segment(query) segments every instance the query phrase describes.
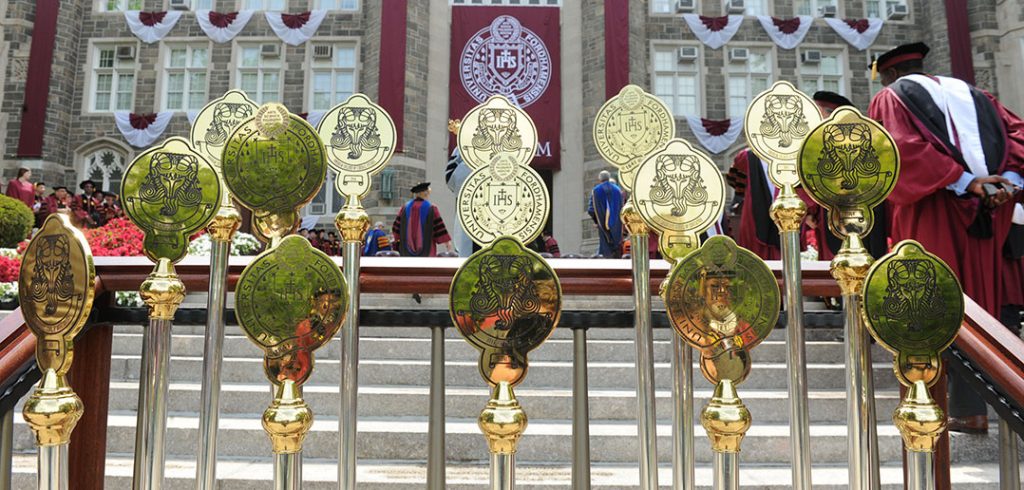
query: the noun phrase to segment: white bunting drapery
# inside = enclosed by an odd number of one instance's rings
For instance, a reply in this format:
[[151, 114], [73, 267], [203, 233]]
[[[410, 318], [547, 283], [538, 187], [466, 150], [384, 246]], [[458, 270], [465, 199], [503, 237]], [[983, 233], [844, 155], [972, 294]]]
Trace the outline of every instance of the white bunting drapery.
[[743, 118], [733, 118], [722, 120], [712, 120], [694, 116], [685, 116], [689, 126], [701, 145], [714, 154], [719, 154], [731, 147], [737, 140], [743, 128]]
[[742, 15], [732, 15], [720, 17], [710, 17], [694, 14], [684, 14], [683, 17], [686, 22], [697, 38], [704, 44], [713, 49], [717, 49], [721, 47], [731, 40], [739, 30], [744, 18]]
[[182, 15], [182, 11], [158, 12], [130, 11], [125, 11], [124, 14], [126, 21], [132, 33], [141, 40], [146, 43], [154, 43], [164, 38], [168, 34], [178, 21]]
[[216, 43], [227, 43], [235, 37], [243, 30], [250, 20], [254, 13], [252, 10], [244, 10], [236, 12], [222, 13], [209, 10], [200, 10], [196, 12], [196, 20], [206, 35]]
[[297, 46], [307, 42], [315, 33], [326, 16], [326, 10], [314, 10], [296, 14], [291, 14], [279, 12], [265, 12], [265, 16], [275, 34], [287, 44]]
[[862, 51], [871, 46], [879, 35], [884, 23], [883, 19], [876, 18], [862, 19], [847, 19], [825, 18], [825, 22], [841, 37], [853, 46]]
[[127, 141], [134, 147], [140, 148], [149, 146], [157, 140], [165, 131], [173, 115], [173, 111], [164, 111], [156, 113], [144, 114], [131, 113], [127, 111], [116, 111], [114, 116], [117, 127]]
[[771, 39], [780, 47], [784, 49], [794, 49], [803, 41], [813, 23], [813, 17], [809, 16], [800, 16], [788, 19], [781, 19], [769, 16], [758, 16], [759, 21]]

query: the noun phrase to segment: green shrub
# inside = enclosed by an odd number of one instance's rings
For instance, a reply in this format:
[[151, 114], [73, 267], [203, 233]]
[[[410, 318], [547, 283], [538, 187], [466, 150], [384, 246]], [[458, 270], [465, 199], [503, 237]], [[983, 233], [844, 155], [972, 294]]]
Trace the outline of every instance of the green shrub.
[[13, 248], [17, 247], [18, 243], [29, 237], [34, 223], [34, 214], [23, 202], [6, 196], [0, 195], [0, 247], [7, 248]]

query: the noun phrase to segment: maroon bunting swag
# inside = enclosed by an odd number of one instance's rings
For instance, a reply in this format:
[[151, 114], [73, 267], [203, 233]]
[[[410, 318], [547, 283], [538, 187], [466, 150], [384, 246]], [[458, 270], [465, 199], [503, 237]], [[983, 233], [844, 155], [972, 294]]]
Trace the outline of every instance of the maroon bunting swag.
[[296, 14], [292, 14], [277, 12], [264, 12], [267, 22], [278, 37], [287, 44], [294, 46], [300, 45], [311, 39], [326, 16], [326, 10], [314, 10]]
[[702, 15], [692, 14], [684, 14], [683, 17], [686, 22], [697, 38], [701, 40], [704, 44], [713, 49], [717, 49], [721, 47], [731, 40], [739, 30], [744, 18], [742, 15], [733, 15], [718, 17], [707, 17]]
[[253, 11], [249, 10], [227, 13], [223, 13], [207, 10], [201, 10], [196, 12], [196, 19], [205, 34], [216, 43], [224, 43], [228, 42], [240, 33], [245, 27], [253, 15]]
[[114, 115], [116, 125], [124, 137], [132, 146], [140, 148], [148, 146], [158, 139], [166, 129], [173, 115], [173, 111], [167, 111], [156, 113], [143, 114], [131, 113], [127, 111], [116, 111]]
[[712, 153], [717, 154], [729, 149], [737, 140], [744, 124], [742, 118], [719, 120], [706, 119], [695, 116], [686, 116], [688, 125], [701, 144]]
[[809, 16], [801, 16], [788, 19], [783, 19], [767, 16], [758, 16], [759, 21], [771, 39], [780, 47], [784, 49], [794, 49], [803, 41], [813, 23], [813, 18]]
[[125, 19], [132, 33], [141, 40], [146, 43], [154, 43], [164, 38], [173, 28], [182, 15], [182, 11], [156, 12], [124, 11]]
[[875, 18], [869, 19], [846, 19], [824, 18], [825, 22], [841, 37], [853, 46], [862, 51], [866, 49], [872, 45], [880, 32], [884, 22], [882, 19]]
[[561, 88], [560, 83], [560, 32], [559, 7], [502, 7], [452, 6], [452, 15], [450, 88], [449, 111], [451, 119], [461, 119], [471, 109], [492, 95], [503, 95], [529, 113], [537, 128], [539, 139], [539, 148], [532, 166], [542, 169], [558, 169], [560, 165]]

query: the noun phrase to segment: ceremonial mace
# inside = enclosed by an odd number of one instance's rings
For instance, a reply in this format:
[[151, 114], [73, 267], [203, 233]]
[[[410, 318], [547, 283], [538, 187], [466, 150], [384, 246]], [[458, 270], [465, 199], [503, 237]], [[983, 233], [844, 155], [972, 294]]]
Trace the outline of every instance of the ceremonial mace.
[[797, 171], [797, 158], [801, 145], [811, 129], [821, 121], [820, 111], [814, 102], [788, 82], [780, 81], [754, 99], [747, 110], [744, 122], [744, 131], [750, 150], [768, 165], [768, 178], [780, 192], [768, 210], [779, 231], [784, 273], [787, 346], [788, 391], [790, 404], [790, 433], [793, 487], [798, 490], [811, 490], [811, 450], [809, 432], [808, 392], [803, 317], [803, 300], [801, 280], [800, 231], [807, 207], [794, 190], [800, 181]]
[[[657, 426], [653, 350], [653, 334], [651, 316], [649, 237], [649, 226], [640, 218], [631, 202], [626, 202], [621, 211], [621, 220], [629, 235], [633, 285], [637, 387], [637, 418], [639, 442], [640, 485], [643, 490], [658, 489]], [[596, 116], [593, 131], [594, 143], [603, 159], [619, 170], [619, 185], [627, 191], [633, 191], [637, 167], [651, 153], [663, 147], [675, 134], [674, 118], [668, 108], [657, 98], [635, 85], [627, 85], [601, 107]], [[673, 468], [677, 485], [683, 473], [692, 475], [693, 462], [691, 444], [677, 444], [672, 453], [682, 458], [673, 458]], [[674, 345], [673, 366], [674, 379], [690, 367], [686, 360], [682, 366], [675, 365], [681, 349]], [[673, 402], [692, 407], [692, 389], [683, 391], [683, 401], [674, 393]], [[673, 431], [674, 442], [682, 434]], [[677, 452], [679, 446], [684, 450]]]
[[778, 285], [772, 272], [761, 259], [751, 252], [736, 245], [731, 238], [719, 235], [710, 238], [700, 249], [684, 258], [673, 267], [662, 291], [671, 323], [681, 337], [701, 353], [700, 366], [705, 378], [716, 385], [713, 396], [701, 413], [701, 422], [712, 443], [714, 484], [715, 490], [739, 490], [739, 477], [738, 457], [742, 439], [752, 423], [750, 413], [738, 396], [736, 388], [750, 374], [751, 362], [750, 351], [770, 334], [778, 319], [780, 302]]
[[892, 252], [876, 262], [869, 271], [863, 285], [864, 317], [868, 329], [876, 340], [894, 355], [894, 371], [897, 379], [909, 390], [891, 417], [901, 433], [907, 455], [908, 490], [935, 490], [934, 452], [939, 438], [946, 427], [946, 416], [927, 390], [941, 378], [941, 352], [950, 346], [958, 333], [964, 314], [964, 301], [961, 287], [953, 271], [938, 257], [929, 253], [916, 241], [906, 240], [899, 243]]
[[313, 422], [313, 413], [302, 397], [301, 388], [314, 368], [314, 352], [329, 341], [343, 325], [349, 301], [345, 279], [330, 257], [312, 247], [305, 238], [292, 234], [300, 221], [298, 211], [318, 193], [326, 177], [327, 162], [324, 149], [314, 128], [280, 104], [271, 103], [260, 106], [254, 116], [242, 121], [230, 136], [223, 153], [223, 168], [226, 184], [240, 203], [253, 210], [254, 229], [271, 245], [243, 270], [236, 287], [236, 312], [239, 323], [249, 339], [264, 351], [264, 371], [272, 385], [274, 396], [262, 419], [263, 427], [270, 437], [274, 455], [274, 489], [279, 490], [301, 489], [301, 459], [302, 443]]
[[229, 136], [240, 122], [252, 116], [258, 106], [241, 91], [232, 90], [209, 103], [199, 112], [192, 127], [190, 137], [193, 147], [211, 163], [221, 180], [221, 202], [218, 212], [207, 227], [211, 242], [207, 316], [204, 344], [203, 375], [202, 379], [197, 444], [196, 490], [214, 490], [216, 485], [217, 433], [219, 418], [219, 402], [221, 387], [221, 373], [225, 326], [224, 312], [226, 308], [228, 260], [232, 240], [241, 223], [241, 218], [224, 183], [221, 162], [222, 153]]
[[345, 205], [335, 218], [335, 223], [344, 241], [343, 271], [348, 289], [349, 304], [341, 337], [341, 359], [339, 429], [339, 488], [352, 490], [356, 485], [356, 461], [358, 370], [359, 316], [360, 299], [359, 286], [360, 260], [364, 239], [371, 224], [360, 200], [370, 192], [372, 176], [381, 171], [395, 151], [396, 129], [389, 114], [362, 94], [354, 94], [345, 101], [329, 110], [318, 125], [318, 135], [324, 145], [328, 165], [335, 175], [334, 184], [339, 193], [345, 196]]
[[842, 247], [831, 262], [831, 272], [842, 290], [845, 317], [844, 340], [846, 355], [846, 383], [848, 404], [849, 484], [852, 489], [880, 489], [877, 433], [869, 333], [863, 326], [860, 305], [864, 281], [873, 260], [863, 244], [862, 237], [869, 233], [873, 225], [873, 208], [884, 201], [894, 186], [899, 172], [899, 153], [892, 138], [882, 126], [851, 107], [841, 107], [819, 125], [811, 129], [800, 150], [799, 159], [799, 177], [809, 196], [828, 210], [828, 226], [832, 233], [843, 240]]
[[222, 192], [220, 180], [213, 166], [183, 138], [174, 137], [136, 157], [125, 171], [121, 187], [124, 197], [126, 216], [145, 233], [143, 245], [145, 254], [157, 265], [141, 286], [140, 295], [149, 307], [149, 325], [144, 331], [142, 351], [133, 484], [135, 490], [154, 490], [162, 487], [165, 458], [164, 443], [166, 428], [171, 332], [173, 317], [185, 294], [185, 286], [178, 278], [173, 265], [187, 254], [189, 236], [207, 225], [217, 212]]
[[465, 340], [480, 351], [479, 372], [493, 389], [492, 397], [478, 419], [478, 424], [487, 439], [491, 455], [490, 478], [492, 490], [510, 490], [515, 487], [514, 458], [519, 439], [527, 426], [527, 417], [512, 389], [526, 377], [529, 352], [543, 343], [555, 329], [561, 313], [562, 290], [554, 270], [540, 255], [523, 246], [538, 237], [546, 223], [550, 205], [549, 193], [539, 175], [528, 165], [536, 151], [537, 139], [536, 130], [529, 116], [502, 96], [493, 96], [466, 114], [460, 126], [457, 139], [463, 159], [474, 169], [460, 190], [456, 201], [460, 221], [470, 237], [483, 248], [469, 257], [456, 273], [450, 288], [450, 316]]
[[[673, 264], [693, 253], [700, 245], [700, 235], [717, 222], [724, 208], [725, 184], [719, 169], [707, 155], [695, 149], [683, 139], [672, 139], [662, 149], [647, 156], [637, 168], [629, 212], [625, 213], [630, 227], [651, 227], [659, 233], [659, 248], [666, 260]], [[689, 346], [681, 345], [681, 339], [674, 339], [673, 366], [673, 488], [695, 488], [693, 427], [694, 417], [692, 363]], [[663, 293], [667, 282], [661, 285]]]
[[72, 225], [67, 215], [56, 213], [49, 216], [27, 247], [23, 256], [19, 277], [19, 299], [25, 322], [36, 338], [36, 360], [42, 375], [39, 383], [23, 407], [23, 417], [33, 431], [38, 446], [37, 485], [38, 490], [65, 490], [69, 489], [68, 472], [68, 447], [72, 432], [84, 411], [83, 403], [67, 382], [66, 375], [72, 364], [74, 338], [88, 320], [94, 298], [95, 274], [90, 247], [82, 232]]

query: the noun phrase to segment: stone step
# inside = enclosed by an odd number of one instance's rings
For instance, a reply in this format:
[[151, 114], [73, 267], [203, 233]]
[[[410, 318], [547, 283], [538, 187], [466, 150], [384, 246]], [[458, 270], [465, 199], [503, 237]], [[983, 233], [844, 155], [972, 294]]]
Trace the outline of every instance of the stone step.
[[[364, 337], [360, 339], [359, 351], [361, 359], [405, 359], [428, 360], [431, 354], [431, 342], [429, 338]], [[587, 345], [587, 356], [589, 361], [632, 361], [636, 357], [633, 339], [589, 339]], [[844, 355], [843, 343], [835, 341], [810, 341], [805, 344], [805, 359], [811, 363], [827, 363], [841, 361]], [[573, 344], [571, 339], [556, 338], [548, 340], [530, 356], [533, 361], [571, 360], [573, 356]], [[262, 356], [262, 352], [244, 335], [226, 335], [222, 355], [226, 357], [253, 357]], [[172, 355], [202, 356], [204, 352], [204, 336], [196, 334], [175, 334], [172, 339]], [[788, 355], [787, 342], [780, 340], [768, 340], [757, 346], [753, 354], [758, 361], [785, 362]], [[446, 338], [445, 343], [445, 358], [450, 361], [461, 360], [475, 360], [479, 355], [477, 350], [460, 338]], [[135, 355], [141, 352], [142, 333], [116, 333], [113, 339], [112, 354]], [[669, 362], [672, 354], [672, 346], [669, 340], [656, 340], [654, 344], [654, 361]], [[317, 351], [318, 356], [338, 359], [340, 354], [340, 341], [336, 338]], [[892, 361], [892, 354], [877, 345], [872, 351], [875, 362]]]
[[[361, 359], [359, 366], [359, 384], [364, 385], [406, 385], [412, 382], [426, 383], [429, 379], [429, 360], [383, 360]], [[632, 361], [621, 362], [592, 362], [588, 364], [588, 383], [591, 388], [635, 388], [635, 367]], [[566, 387], [572, 380], [572, 361], [538, 361], [529, 363], [529, 372], [523, 387]], [[752, 373], [740, 387], [741, 396], [744, 389], [786, 390], [788, 374], [785, 363], [758, 362], [755, 351]], [[262, 359], [257, 357], [224, 358], [222, 383], [258, 383], [264, 380]], [[845, 388], [845, 369], [842, 363], [811, 363], [807, 365], [808, 377], [808, 388], [814, 390], [836, 390]], [[446, 386], [466, 386], [483, 385], [476, 361], [447, 361], [446, 366]], [[169, 376], [172, 381], [198, 382], [202, 372], [202, 356], [172, 356]], [[112, 355], [111, 378], [117, 381], [137, 380], [139, 375], [139, 355]], [[339, 360], [325, 356], [317, 356], [310, 383], [335, 384], [339, 382]], [[874, 363], [874, 387], [880, 390], [895, 390], [899, 385], [892, 373], [891, 362]], [[672, 382], [669, 362], [655, 363], [655, 379], [657, 387], [668, 389]], [[694, 369], [696, 383], [704, 384], [696, 363]]]
[[[358, 458], [380, 460], [427, 460], [427, 417], [361, 418], [357, 438]], [[569, 463], [572, 457], [571, 440], [572, 425], [567, 421], [533, 419], [520, 442], [517, 455], [523, 460]], [[638, 443], [635, 422], [594, 421], [590, 425], [591, 461], [602, 463], [627, 463], [637, 461]], [[270, 443], [262, 428], [260, 416], [222, 417], [218, 434], [219, 454], [225, 457], [262, 457], [270, 454]], [[754, 464], [783, 464], [789, 462], [788, 426], [779, 424], [759, 424], [756, 419], [743, 441], [743, 460]], [[487, 446], [475, 419], [448, 418], [446, 425], [446, 454], [449, 461], [475, 461], [487, 457]], [[812, 462], [823, 464], [844, 464], [847, 460], [847, 429], [845, 425], [817, 424], [810, 427]], [[304, 454], [311, 458], [336, 458], [338, 441], [337, 418], [315, 415], [314, 424], [304, 443]], [[168, 455], [186, 457], [195, 454], [198, 422], [195, 416], [172, 416], [167, 419], [166, 451]], [[998, 449], [996, 439], [988, 436], [969, 436], [960, 444], [960, 434], [954, 434], [951, 460], [959, 462], [991, 462]], [[115, 412], [108, 417], [108, 452], [129, 454], [134, 450], [135, 413]], [[893, 425], [878, 425], [879, 459], [884, 464], [901, 462], [901, 438]], [[703, 427], [694, 425], [696, 462], [711, 463], [712, 455]], [[657, 424], [659, 461], [669, 462], [671, 448], [671, 424]], [[24, 452], [33, 448], [33, 437], [23, 420], [16, 419], [15, 448]]]
[[[397, 462], [360, 460], [357, 469], [357, 480], [360, 490], [422, 490], [426, 483], [426, 463], [422, 461]], [[272, 461], [268, 458], [218, 460], [217, 473], [219, 490], [249, 490], [266, 487], [273, 478]], [[516, 466], [516, 488], [523, 490], [545, 490], [570, 488], [571, 484], [571, 470], [569, 466], [531, 462], [520, 459]], [[768, 490], [790, 489], [790, 467], [783, 465], [756, 465], [740, 461], [741, 487]], [[954, 465], [951, 471], [952, 485], [958, 490], [998, 490], [998, 465], [991, 463], [966, 465]], [[604, 490], [634, 490], [639, 488], [639, 475], [635, 465], [594, 464], [591, 468], [592, 488]], [[485, 462], [449, 464], [446, 469], [446, 490], [476, 490], [489, 487], [489, 472]], [[302, 470], [304, 490], [337, 490], [337, 461], [305, 458]], [[194, 489], [195, 463], [193, 459], [169, 459], [166, 465], [164, 490], [190, 490]], [[811, 468], [815, 490], [847, 490], [848, 473], [845, 466], [817, 465]], [[105, 488], [129, 488], [134, 462], [129, 455], [110, 455], [107, 459]], [[36, 457], [30, 454], [16, 454], [13, 460], [13, 488], [35, 488]], [[884, 490], [902, 489], [902, 467], [896, 464], [881, 466], [881, 483]], [[712, 467], [703, 463], [695, 468], [696, 489], [712, 489]], [[667, 465], [659, 465], [659, 488], [670, 488], [671, 468]]]
[[[400, 386], [372, 385], [361, 386], [358, 407], [360, 416], [405, 417], [424, 416], [429, 402], [429, 388], [425, 386]], [[572, 415], [572, 391], [566, 388], [522, 388], [515, 391], [531, 418], [544, 419], [570, 419]], [[271, 400], [268, 385], [264, 383], [252, 384], [228, 384], [223, 386], [221, 397], [221, 414], [259, 416]], [[635, 420], [636, 407], [635, 389], [596, 390], [589, 391], [590, 420]], [[788, 393], [784, 390], [748, 390], [742, 390], [741, 397], [758, 422], [788, 424], [789, 416]], [[471, 418], [479, 414], [490, 394], [484, 386], [470, 387], [447, 386], [445, 395], [447, 416]], [[812, 423], [845, 421], [846, 396], [843, 390], [816, 390], [809, 393], [809, 413]], [[339, 386], [308, 384], [303, 387], [303, 396], [317, 414], [336, 417], [339, 409]], [[199, 412], [200, 383], [171, 383], [167, 409], [172, 413], [185, 414]], [[134, 411], [138, 402], [138, 382], [111, 382], [110, 407], [111, 411]], [[888, 417], [898, 404], [898, 391], [880, 391], [875, 393], [877, 413]], [[668, 424], [673, 410], [670, 390], [657, 390], [657, 413]], [[711, 388], [702, 386], [695, 393], [697, 411], [704, 406], [711, 395]]]

